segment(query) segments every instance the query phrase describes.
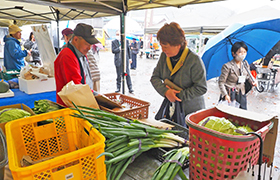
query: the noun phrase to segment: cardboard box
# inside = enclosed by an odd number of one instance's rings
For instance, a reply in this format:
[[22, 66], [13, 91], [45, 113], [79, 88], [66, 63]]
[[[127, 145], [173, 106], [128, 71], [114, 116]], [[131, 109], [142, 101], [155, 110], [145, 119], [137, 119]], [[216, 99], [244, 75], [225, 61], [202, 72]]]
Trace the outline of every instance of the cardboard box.
[[270, 121], [273, 122], [273, 126], [271, 130], [267, 133], [263, 144], [263, 159], [264, 159], [268, 160], [268, 164], [270, 164], [273, 162], [274, 156], [275, 146], [277, 137], [278, 129], [278, 119], [279, 119], [277, 115], [273, 116], [269, 116], [267, 115], [249, 111], [241, 109], [223, 105], [221, 106], [217, 106], [217, 110], [218, 109], [221, 111], [240, 117], [247, 119], [249, 119], [260, 122]]
[[[32, 115], [36, 115], [35, 114], [29, 107], [24, 104], [14, 104], [12, 105], [4, 106], [0, 106], [0, 111], [6, 108], [15, 108], [22, 109], [28, 112]], [[3, 131], [5, 135], [5, 124], [7, 123], [0, 123], [0, 127]]]
[[55, 78], [42, 79], [28, 80], [24, 79], [19, 77], [19, 89], [27, 94], [33, 94], [45, 92], [54, 91], [56, 90]]
[[[223, 105], [219, 105], [213, 108], [196, 112], [196, 114], [202, 114], [199, 116], [194, 117], [196, 118], [203, 119], [207, 117], [215, 114], [219, 114], [219, 112], [227, 114], [230, 118], [231, 119], [246, 119], [254, 121], [258, 121], [255, 123], [261, 123], [269, 121], [273, 122], [273, 126], [266, 135], [265, 138], [263, 145], [263, 161], [265, 158], [270, 166], [273, 161], [274, 157], [275, 146], [277, 137], [278, 129], [278, 117], [277, 115], [273, 116], [269, 116], [267, 115], [249, 111], [229, 106]], [[187, 123], [187, 119], [186, 117], [186, 121]]]

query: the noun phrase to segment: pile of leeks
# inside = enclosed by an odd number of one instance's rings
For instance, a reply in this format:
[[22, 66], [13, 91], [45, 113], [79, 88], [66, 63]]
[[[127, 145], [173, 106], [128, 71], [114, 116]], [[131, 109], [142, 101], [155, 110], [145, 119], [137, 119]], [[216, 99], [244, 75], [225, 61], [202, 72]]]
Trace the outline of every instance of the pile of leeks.
[[173, 134], [181, 131], [159, 129], [143, 124], [136, 120], [130, 120], [120, 116], [107, 112], [97, 109], [87, 107], [83, 106], [78, 106], [74, 105], [79, 113], [72, 114], [72, 116], [80, 118], [87, 120], [106, 138], [105, 145], [105, 152], [99, 155], [98, 157], [105, 155], [106, 157], [105, 165], [106, 163], [107, 180], [116, 180], [120, 179], [122, 175], [128, 166], [130, 164], [142, 153], [152, 148], [161, 147], [180, 147], [187, 144], [189, 142], [180, 136]]

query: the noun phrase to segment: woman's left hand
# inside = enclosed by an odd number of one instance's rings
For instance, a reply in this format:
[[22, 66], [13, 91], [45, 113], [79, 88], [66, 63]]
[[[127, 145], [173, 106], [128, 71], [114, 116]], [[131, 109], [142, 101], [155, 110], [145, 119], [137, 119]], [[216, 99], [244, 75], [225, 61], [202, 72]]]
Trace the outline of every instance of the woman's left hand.
[[256, 81], [252, 82], [252, 85], [256, 87], [257, 85]]

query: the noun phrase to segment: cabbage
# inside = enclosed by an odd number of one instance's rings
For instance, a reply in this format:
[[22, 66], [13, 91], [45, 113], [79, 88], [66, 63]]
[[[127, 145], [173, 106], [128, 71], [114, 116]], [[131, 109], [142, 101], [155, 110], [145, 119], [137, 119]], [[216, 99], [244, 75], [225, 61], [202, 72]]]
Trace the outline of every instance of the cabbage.
[[0, 111], [0, 123], [3, 122], [7, 122], [13, 120], [31, 116], [32, 115], [28, 112], [24, 110], [16, 108], [6, 108]]
[[229, 134], [233, 134], [235, 129], [236, 129], [236, 125], [235, 127], [230, 121], [225, 118], [221, 118], [213, 116], [209, 116], [198, 123], [198, 125], [203, 125], [208, 128], [222, 133]]
[[246, 133], [250, 132], [254, 132], [248, 125], [236, 127], [232, 122], [223, 117], [223, 118], [212, 116], [210, 116], [202, 120], [198, 123], [198, 125], [203, 126], [210, 129], [223, 133], [227, 134], [236, 135], [241, 135], [243, 134], [236, 133], [235, 130], [238, 129]]
[[[245, 126], [240, 126], [236, 128], [246, 133], [253, 132], [255, 132], [247, 125], [243, 125]], [[234, 135], [242, 135], [240, 134], [235, 132]]]

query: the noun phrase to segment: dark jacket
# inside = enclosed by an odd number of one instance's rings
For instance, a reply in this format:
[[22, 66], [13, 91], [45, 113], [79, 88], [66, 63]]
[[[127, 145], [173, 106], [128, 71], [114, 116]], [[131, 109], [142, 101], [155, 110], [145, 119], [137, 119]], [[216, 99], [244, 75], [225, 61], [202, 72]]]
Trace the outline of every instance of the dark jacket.
[[133, 43], [133, 41], [130, 46], [130, 47], [134, 47], [131, 49], [131, 53], [134, 54], [138, 54], [139, 52], [139, 46], [137, 42]]
[[[113, 52], [115, 56], [114, 57], [114, 62], [116, 67], [120, 67], [122, 65], [121, 52], [120, 41], [116, 39], [112, 41], [111, 50], [112, 48], [112, 54]], [[126, 63], [128, 66], [129, 62], [129, 59], [131, 59], [130, 54], [130, 52], [129, 43], [127, 39], [126, 44], [127, 48], [126, 57]]]

